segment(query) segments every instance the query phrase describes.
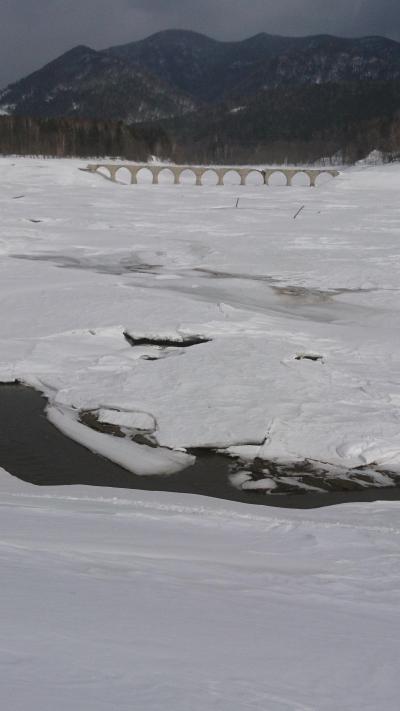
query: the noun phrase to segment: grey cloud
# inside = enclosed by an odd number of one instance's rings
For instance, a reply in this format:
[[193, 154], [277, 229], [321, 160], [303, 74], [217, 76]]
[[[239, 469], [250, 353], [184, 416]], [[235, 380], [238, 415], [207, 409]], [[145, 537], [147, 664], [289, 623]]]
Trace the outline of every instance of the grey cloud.
[[239, 39], [263, 31], [271, 33], [294, 35], [325, 33], [344, 35], [382, 34], [400, 40], [400, 3], [396, 0], [298, 0], [2, 0], [0, 6], [0, 87], [27, 74], [77, 44], [86, 44], [95, 48], [101, 48], [138, 39], [160, 30], [170, 28], [193, 29], [221, 39]]

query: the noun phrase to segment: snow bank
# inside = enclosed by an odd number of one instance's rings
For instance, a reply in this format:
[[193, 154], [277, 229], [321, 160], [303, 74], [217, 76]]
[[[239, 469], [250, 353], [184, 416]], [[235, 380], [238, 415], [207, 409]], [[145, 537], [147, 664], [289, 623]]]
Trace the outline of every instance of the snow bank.
[[159, 448], [154, 448], [144, 445], [140, 445], [127, 439], [119, 439], [107, 434], [97, 432], [81, 424], [69, 414], [61, 411], [55, 407], [49, 406], [47, 410], [47, 416], [50, 422], [66, 435], [92, 451], [105, 457], [126, 469], [140, 476], [171, 474], [187, 467], [194, 463], [195, 458], [182, 452], [175, 452]]

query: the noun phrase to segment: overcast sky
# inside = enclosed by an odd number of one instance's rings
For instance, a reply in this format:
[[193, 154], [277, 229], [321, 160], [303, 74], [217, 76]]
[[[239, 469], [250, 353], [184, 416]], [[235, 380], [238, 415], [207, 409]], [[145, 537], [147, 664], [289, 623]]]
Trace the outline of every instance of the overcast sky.
[[296, 35], [327, 33], [349, 36], [380, 34], [400, 40], [400, 0], [0, 0], [0, 87], [31, 72], [77, 44], [85, 44], [97, 49], [142, 38], [156, 31], [172, 28], [196, 30], [220, 39], [241, 39], [262, 31], [275, 34]]

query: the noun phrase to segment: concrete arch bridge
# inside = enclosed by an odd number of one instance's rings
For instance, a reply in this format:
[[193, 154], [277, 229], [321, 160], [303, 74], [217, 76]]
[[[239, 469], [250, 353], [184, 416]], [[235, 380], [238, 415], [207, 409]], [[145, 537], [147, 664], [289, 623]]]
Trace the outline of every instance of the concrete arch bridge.
[[306, 176], [309, 187], [315, 187], [318, 183], [319, 176], [329, 176], [333, 178], [339, 175], [339, 171], [331, 169], [279, 168], [268, 168], [262, 169], [256, 168], [199, 166], [187, 165], [164, 165], [117, 163], [97, 163], [88, 165], [86, 170], [93, 173], [98, 173], [114, 182], [118, 182], [118, 172], [126, 169], [130, 174], [130, 184], [136, 184], [140, 183], [140, 176], [145, 170], [152, 184], [159, 184], [160, 179], [169, 174], [170, 182], [178, 185], [190, 175], [193, 183], [200, 186], [204, 184], [207, 175], [207, 184], [211, 177], [215, 185], [224, 185], [227, 176], [235, 176], [236, 184], [241, 185], [246, 185], [250, 176], [256, 176], [258, 184], [270, 185], [271, 178], [276, 175], [283, 176], [283, 185], [292, 186], [297, 175]]

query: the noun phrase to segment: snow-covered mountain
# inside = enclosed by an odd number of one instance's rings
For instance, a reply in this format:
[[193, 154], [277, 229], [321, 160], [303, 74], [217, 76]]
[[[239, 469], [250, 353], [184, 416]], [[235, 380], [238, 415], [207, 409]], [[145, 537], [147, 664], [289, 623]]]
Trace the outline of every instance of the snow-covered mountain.
[[146, 121], [180, 115], [208, 105], [240, 97], [251, 97], [261, 90], [304, 84], [319, 84], [348, 81], [400, 79], [400, 43], [380, 37], [348, 39], [325, 36], [291, 38], [261, 34], [240, 42], [221, 42], [193, 32], [171, 30], [155, 34], [146, 39], [100, 51], [81, 46], [74, 48], [46, 66], [0, 92], [0, 113], [39, 116], [75, 116], [108, 119], [121, 119], [131, 122]]

